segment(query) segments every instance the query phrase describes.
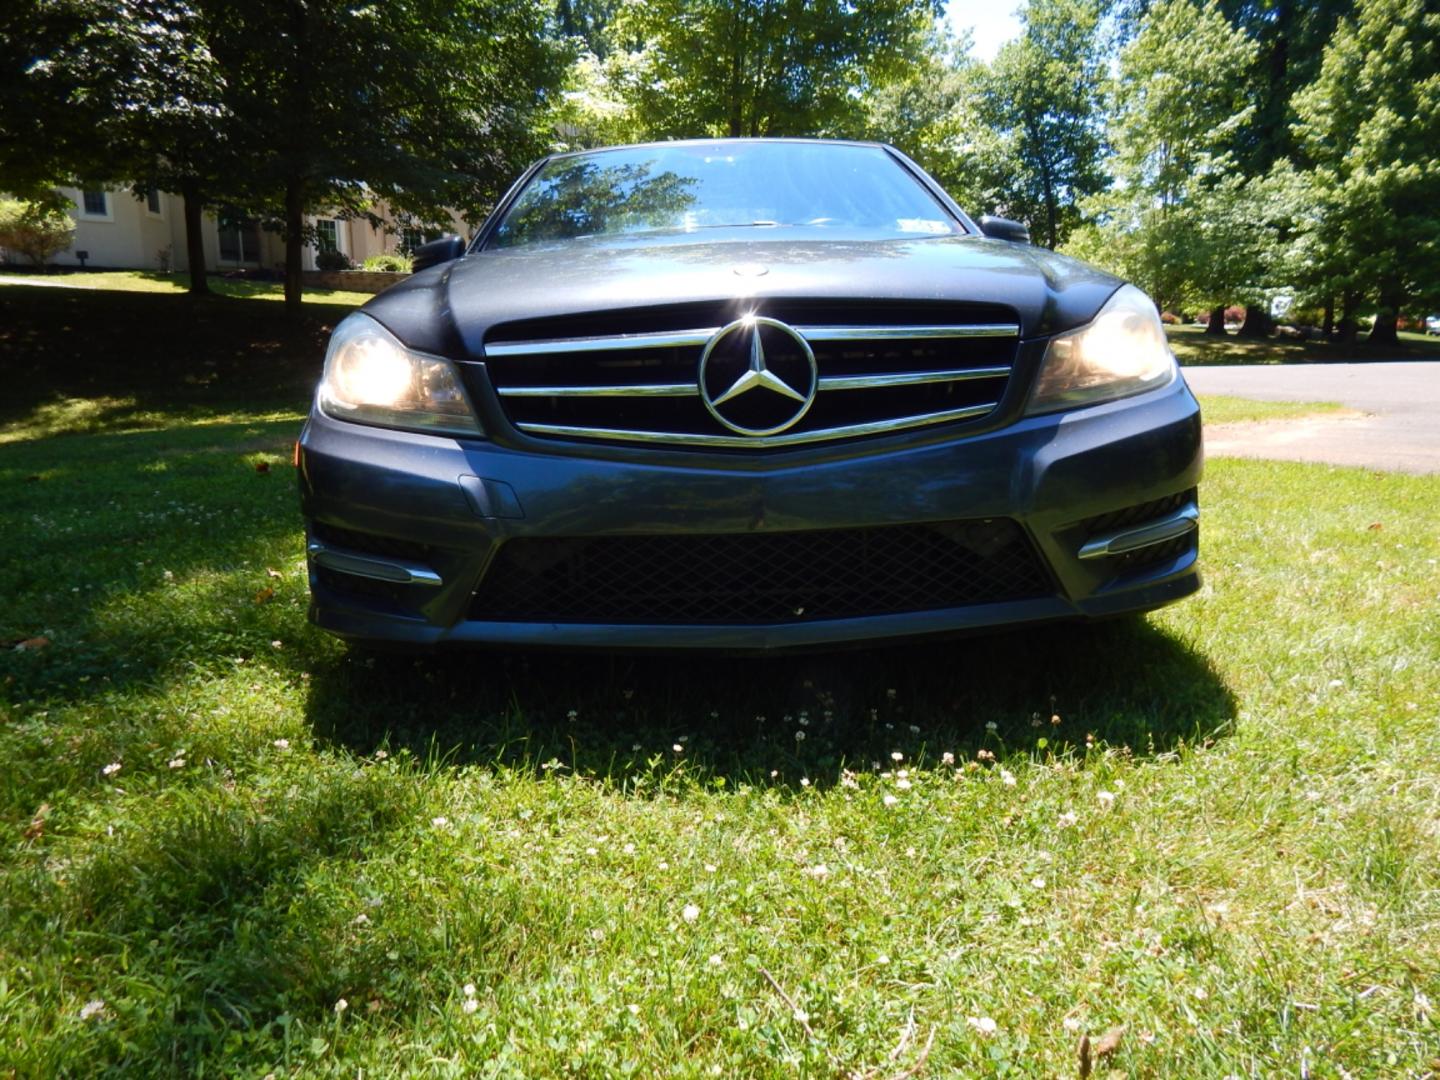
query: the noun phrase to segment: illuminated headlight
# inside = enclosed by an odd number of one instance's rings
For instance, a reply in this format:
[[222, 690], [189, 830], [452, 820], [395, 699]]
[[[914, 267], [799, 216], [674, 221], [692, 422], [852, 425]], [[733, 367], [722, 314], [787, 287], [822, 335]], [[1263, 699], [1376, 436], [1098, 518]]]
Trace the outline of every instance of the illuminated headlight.
[[1168, 384], [1177, 375], [1177, 367], [1153, 302], [1139, 289], [1128, 284], [1117, 291], [1088, 325], [1053, 338], [1048, 346], [1027, 411], [1040, 413], [1123, 397]]
[[482, 432], [453, 366], [448, 360], [411, 352], [375, 320], [359, 312], [344, 318], [331, 336], [318, 395], [320, 409], [332, 417], [374, 425], [428, 432], [478, 436]]

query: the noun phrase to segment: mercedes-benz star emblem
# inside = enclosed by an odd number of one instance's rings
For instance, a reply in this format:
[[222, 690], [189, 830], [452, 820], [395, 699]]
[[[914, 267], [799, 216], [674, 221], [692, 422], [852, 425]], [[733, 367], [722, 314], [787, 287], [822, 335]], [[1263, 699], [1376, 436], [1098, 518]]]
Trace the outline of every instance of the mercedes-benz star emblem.
[[805, 416], [814, 401], [818, 387], [818, 368], [810, 344], [793, 328], [778, 320], [750, 314], [720, 329], [707, 342], [700, 358], [698, 385], [702, 402], [713, 417], [731, 431], [755, 437], [777, 434], [795, 425]]

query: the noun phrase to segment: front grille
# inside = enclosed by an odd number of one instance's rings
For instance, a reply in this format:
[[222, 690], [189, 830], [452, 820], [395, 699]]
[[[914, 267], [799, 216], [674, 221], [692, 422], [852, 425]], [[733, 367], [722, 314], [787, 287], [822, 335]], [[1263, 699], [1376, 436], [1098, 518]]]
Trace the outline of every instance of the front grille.
[[1025, 532], [1008, 518], [977, 521], [772, 533], [514, 539], [502, 545], [473, 599], [469, 617], [489, 621], [676, 624], [772, 624], [932, 610], [1053, 595], [1054, 586]]
[[[880, 434], [943, 422], [977, 419], [993, 411], [1005, 391], [1019, 338], [1013, 311], [991, 305], [847, 303], [769, 300], [741, 310], [732, 304], [687, 305], [509, 324], [494, 328], [485, 340], [485, 369], [509, 419], [522, 432], [541, 437], [588, 439], [710, 449], [758, 449]], [[798, 332], [813, 350], [818, 376], [813, 404], [799, 421], [774, 433], [751, 435], [730, 430], [705, 407], [699, 387], [700, 359], [707, 340], [744, 313], [781, 321]], [[794, 415], [791, 401], [758, 390], [730, 407], [743, 427], [768, 432]], [[808, 364], [780, 330], [770, 329], [771, 368], [790, 386], [807, 391], [812, 380]], [[731, 379], [720, 376], [710, 387], [712, 399]]]

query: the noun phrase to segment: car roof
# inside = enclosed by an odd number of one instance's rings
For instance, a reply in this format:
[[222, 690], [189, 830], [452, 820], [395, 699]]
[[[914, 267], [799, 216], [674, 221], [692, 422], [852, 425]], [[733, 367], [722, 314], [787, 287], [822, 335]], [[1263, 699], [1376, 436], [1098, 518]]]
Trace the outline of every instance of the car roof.
[[650, 141], [630, 144], [619, 144], [550, 154], [543, 160], [549, 161], [619, 150], [659, 147], [696, 147], [733, 145], [737, 143], [756, 144], [790, 143], [866, 147], [887, 150], [892, 149], [886, 144], [874, 141], [807, 137], [769, 137], [744, 136], [740, 137], [715, 137]]

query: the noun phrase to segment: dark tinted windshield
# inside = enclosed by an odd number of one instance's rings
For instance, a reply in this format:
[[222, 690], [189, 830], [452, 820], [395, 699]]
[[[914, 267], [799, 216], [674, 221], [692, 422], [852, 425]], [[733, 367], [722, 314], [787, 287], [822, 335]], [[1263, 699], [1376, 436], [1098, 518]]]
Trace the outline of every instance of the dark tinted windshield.
[[802, 226], [873, 231], [887, 235], [948, 234], [964, 230], [901, 164], [878, 147], [778, 141], [664, 145], [610, 150], [549, 161], [529, 182], [492, 235], [487, 247], [503, 247], [592, 236], [619, 236], [655, 232], [685, 232], [730, 227]]

